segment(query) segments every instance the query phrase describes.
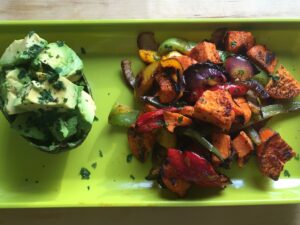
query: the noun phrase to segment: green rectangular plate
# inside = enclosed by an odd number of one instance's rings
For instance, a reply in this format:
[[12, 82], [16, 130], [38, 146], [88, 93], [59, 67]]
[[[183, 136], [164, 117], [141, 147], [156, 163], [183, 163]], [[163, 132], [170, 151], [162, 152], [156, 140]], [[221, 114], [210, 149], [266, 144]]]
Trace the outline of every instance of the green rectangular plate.
[[[161, 189], [154, 183], [146, 181], [145, 177], [150, 167], [150, 163], [142, 164], [133, 159], [131, 163], [126, 163], [126, 157], [129, 153], [126, 134], [126, 130], [114, 128], [108, 125], [107, 120], [108, 114], [112, 106], [117, 102], [133, 105], [134, 101], [131, 91], [125, 86], [120, 73], [120, 60], [126, 58], [133, 59], [135, 72], [143, 67], [137, 56], [136, 37], [141, 31], [153, 31], [159, 41], [174, 36], [196, 41], [200, 41], [210, 37], [213, 30], [220, 27], [228, 27], [232, 29], [245, 29], [253, 32], [258, 43], [266, 44], [269, 48], [276, 52], [280, 62], [286, 66], [300, 80], [300, 20], [256, 19], [200, 19], [198, 20], [166, 20], [78, 21], [24, 21], [0, 22], [0, 53], [14, 40], [24, 37], [27, 32], [33, 30], [49, 41], [63, 40], [76, 51], [82, 57], [85, 67], [85, 73], [90, 83], [97, 106], [97, 116], [100, 120], [95, 123], [90, 134], [84, 143], [78, 148], [74, 150], [55, 155], [45, 153], [33, 148], [14, 131], [10, 129], [7, 121], [0, 114], [0, 207], [6, 208], [23, 207], [71, 207], [94, 206], [205, 206], [228, 205], [282, 204], [291, 203], [300, 203], [300, 161], [292, 159], [285, 167], [290, 173], [290, 177], [282, 176], [280, 180], [275, 182], [263, 177], [259, 172], [254, 157], [244, 169], [233, 168], [225, 173], [232, 178], [233, 184], [222, 191], [202, 190], [193, 190], [186, 199], [178, 199], [166, 191]], [[300, 151], [300, 118], [297, 112], [276, 118], [269, 125], [279, 132], [283, 137], [296, 151]], [[82, 167], [88, 168], [91, 172], [90, 180], [82, 180], [79, 172]], [[88, 54], [83, 55], [79, 52], [83, 46]], [[97, 163], [97, 168], [92, 168], [92, 163]], [[100, 150], [104, 157], [99, 157]]]

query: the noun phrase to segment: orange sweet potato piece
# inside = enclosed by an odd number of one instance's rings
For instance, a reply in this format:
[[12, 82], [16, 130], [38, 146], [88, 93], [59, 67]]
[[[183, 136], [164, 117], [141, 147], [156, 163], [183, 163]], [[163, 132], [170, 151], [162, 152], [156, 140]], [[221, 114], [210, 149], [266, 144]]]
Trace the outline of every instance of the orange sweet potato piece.
[[129, 146], [133, 155], [139, 160], [142, 162], [144, 162], [147, 158], [153, 147], [155, 143], [155, 134], [150, 132], [146, 133], [139, 133], [133, 126], [128, 129], [128, 134], [127, 132]]
[[162, 180], [164, 185], [172, 192], [177, 194], [178, 196], [183, 197], [187, 194], [186, 193], [190, 187], [191, 185], [190, 183], [184, 180], [179, 178], [176, 171], [172, 166], [168, 165], [163, 165], [162, 172]]
[[[230, 136], [224, 133], [216, 132], [212, 134], [212, 143], [219, 151], [224, 160], [225, 160], [229, 158], [231, 154], [231, 143]], [[215, 166], [217, 166], [221, 164], [221, 162], [219, 158], [214, 155], [212, 157], [212, 161]]]
[[237, 98], [235, 98], [234, 101], [239, 107], [241, 109], [243, 117], [244, 117], [244, 124], [246, 124], [250, 121], [252, 113], [251, 109], [250, 108], [248, 103], [245, 98], [241, 97]]
[[248, 50], [247, 54], [249, 58], [263, 70], [269, 74], [272, 74], [274, 71], [278, 61], [274, 53], [269, 50], [263, 45], [256, 45], [254, 46]]
[[275, 77], [279, 78], [277, 79], [270, 79], [268, 83], [265, 88], [268, 93], [272, 98], [279, 99], [290, 99], [295, 97], [300, 94], [300, 82], [295, 79], [285, 68], [282, 64], [280, 66], [276, 73]]
[[285, 163], [289, 160], [294, 157], [296, 153], [293, 150], [281, 137], [277, 132], [275, 132], [269, 128], [263, 128], [259, 132], [262, 143], [258, 146], [257, 151], [257, 156], [260, 168], [260, 170], [265, 176], [269, 177], [274, 180], [278, 180], [279, 176], [283, 169]]
[[159, 100], [162, 103], [169, 103], [176, 99], [177, 95], [174, 86], [171, 81], [166, 75], [162, 74], [157, 74], [155, 78], [159, 86], [159, 90], [157, 93]]
[[233, 101], [231, 95], [227, 91], [221, 90], [212, 91], [210, 90], [206, 90], [196, 103], [194, 107], [194, 112], [193, 117], [213, 124], [224, 129], [229, 130], [235, 118], [235, 113], [233, 109]]
[[192, 117], [194, 113], [194, 107], [192, 106], [185, 106], [178, 112], [181, 114], [185, 116]]
[[183, 69], [184, 70], [185, 70], [190, 66], [193, 64], [197, 63], [197, 61], [188, 56], [184, 55], [180, 56], [177, 56], [175, 57], [180, 63]]
[[254, 149], [254, 148], [253, 144], [251, 140], [244, 131], [241, 131], [237, 137], [232, 140], [232, 145], [237, 154], [238, 158], [238, 163], [239, 167], [243, 167], [248, 157]]
[[228, 31], [225, 37], [225, 46], [226, 50], [230, 52], [237, 53], [247, 50], [254, 46], [255, 42], [254, 36], [253, 36], [251, 32], [239, 31]]
[[189, 54], [190, 57], [201, 63], [209, 61], [215, 63], [220, 63], [220, 57], [216, 48], [216, 45], [213, 43], [207, 42], [205, 41], [200, 43], [191, 50]]
[[164, 111], [163, 117], [164, 115], [164, 122], [165, 120], [167, 130], [171, 132], [172, 134], [174, 131], [175, 127], [180, 126], [187, 126], [192, 124], [192, 120], [191, 119], [187, 117], [182, 115], [182, 114], [170, 112], [168, 111]]

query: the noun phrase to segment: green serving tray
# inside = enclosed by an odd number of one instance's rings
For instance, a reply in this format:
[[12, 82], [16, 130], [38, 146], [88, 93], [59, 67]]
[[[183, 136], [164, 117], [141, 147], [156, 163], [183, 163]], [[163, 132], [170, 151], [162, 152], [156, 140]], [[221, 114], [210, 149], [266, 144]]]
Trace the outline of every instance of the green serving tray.
[[[107, 117], [112, 106], [117, 102], [135, 105], [132, 94], [123, 81], [120, 72], [120, 61], [125, 58], [133, 59], [135, 72], [143, 67], [137, 56], [136, 37], [141, 31], [153, 31], [159, 41], [175, 36], [195, 41], [200, 41], [209, 37], [214, 29], [221, 27], [228, 27], [232, 29], [245, 29], [253, 32], [258, 43], [265, 44], [276, 53], [280, 61], [300, 80], [300, 20], [256, 19], [201, 19], [197, 20], [140, 20], [66, 21], [22, 21], [0, 22], [0, 53], [4, 50], [12, 40], [24, 37], [27, 32], [33, 30], [49, 41], [63, 40], [79, 54], [84, 62], [86, 76], [90, 83], [97, 106], [97, 116], [100, 120], [95, 123], [86, 141], [78, 148], [71, 151], [53, 155], [42, 152], [32, 147], [14, 131], [10, 129], [8, 124], [3, 115], [0, 115], [0, 207], [5, 208], [28, 207], [71, 207], [94, 206], [205, 206], [228, 205], [282, 204], [291, 203], [300, 203], [300, 162], [294, 159], [287, 163], [285, 169], [289, 171], [290, 177], [282, 175], [281, 179], [275, 182], [263, 177], [259, 172], [253, 157], [243, 170], [235, 167], [225, 173], [232, 178], [233, 184], [224, 190], [220, 191], [199, 189], [192, 191], [186, 199], [179, 199], [167, 191], [161, 189], [154, 183], [144, 180], [150, 167], [150, 163], [142, 164], [135, 159], [128, 163], [126, 158], [129, 153], [126, 134], [126, 130], [111, 127], [107, 122]], [[296, 151], [300, 152], [300, 118], [298, 113], [293, 113], [270, 120], [269, 125], [279, 132], [283, 137]], [[79, 171], [83, 166], [91, 171], [90, 180], [82, 180]], [[86, 49], [86, 54], [81, 53], [80, 48]]]

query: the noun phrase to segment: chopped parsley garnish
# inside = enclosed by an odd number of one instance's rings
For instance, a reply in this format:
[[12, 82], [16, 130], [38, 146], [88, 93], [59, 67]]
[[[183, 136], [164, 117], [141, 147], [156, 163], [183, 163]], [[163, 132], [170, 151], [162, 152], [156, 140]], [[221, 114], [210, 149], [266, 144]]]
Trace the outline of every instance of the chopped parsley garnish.
[[18, 75], [18, 79], [20, 80], [26, 77], [27, 72], [25, 71], [27, 70], [21, 69]]
[[288, 170], [284, 170], [284, 176], [286, 177], [290, 177], [291, 176]]
[[35, 182], [36, 184], [40, 182], [38, 181], [37, 179]]
[[34, 36], [35, 32], [34, 31], [30, 31], [28, 34], [28, 37], [31, 38], [33, 34]]
[[90, 174], [91, 174], [89, 170], [83, 167], [82, 167], [80, 171], [81, 179], [86, 179], [86, 180], [90, 178]]
[[244, 75], [245, 71], [244, 73], [244, 70], [238, 70], [238, 75]]
[[50, 91], [48, 90], [44, 90], [40, 92], [39, 103], [44, 104], [46, 104], [50, 102], [55, 102], [55, 100], [52, 95]]
[[60, 47], [64, 46], [64, 42], [62, 41], [58, 41], [56, 42], [58, 46], [59, 47]]
[[297, 153], [297, 155], [293, 158], [298, 161], [299, 161], [300, 157], [299, 153]]
[[133, 154], [128, 154], [126, 159], [127, 163], [130, 163], [131, 162], [133, 158]]
[[99, 150], [99, 155], [102, 159], [103, 155], [102, 150]]
[[131, 174], [130, 173], [130, 178], [133, 180], [135, 180], [135, 176]]
[[25, 178], [25, 182], [28, 182], [30, 180], [27, 178]]
[[53, 83], [53, 88], [57, 90], [58, 91], [64, 90], [65, 88], [65, 86], [62, 81], [55, 81], [57, 82]]
[[183, 116], [179, 116], [178, 118], [178, 122], [180, 125], [183, 121]]
[[58, 55], [57, 54], [55, 58], [57, 59], [61, 56]]
[[275, 75], [271, 75], [272, 80], [274, 81], [278, 81], [280, 78], [280, 77]]
[[95, 122], [100, 120], [99, 119], [99, 118], [95, 116], [94, 119]]
[[87, 190], [90, 190], [90, 186], [87, 186]]
[[80, 50], [81, 50], [81, 54], [85, 55], [86, 53], [86, 52], [85, 48], [81, 47]]
[[231, 47], [236, 47], [237, 43], [236, 41], [232, 41], [231, 43]]
[[98, 168], [97, 167], [97, 162], [95, 162], [91, 164], [91, 167], [94, 169]]
[[58, 74], [62, 72], [62, 68], [58, 67], [56, 68], [55, 69], [55, 70]]

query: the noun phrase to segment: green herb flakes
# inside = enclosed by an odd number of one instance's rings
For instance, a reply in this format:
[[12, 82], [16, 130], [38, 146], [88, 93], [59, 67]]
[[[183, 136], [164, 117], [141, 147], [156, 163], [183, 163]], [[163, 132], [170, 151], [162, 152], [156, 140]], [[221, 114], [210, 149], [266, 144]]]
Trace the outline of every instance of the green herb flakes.
[[40, 92], [39, 102], [42, 104], [46, 104], [50, 102], [55, 102], [55, 100], [52, 95], [50, 91], [48, 90], [44, 90]]
[[290, 177], [291, 176], [288, 170], [284, 170], [284, 176], [286, 177]]
[[64, 46], [64, 42], [62, 41], [58, 41], [56, 42], [58, 46], [59, 47], [63, 47]]
[[131, 162], [133, 158], [133, 154], [128, 154], [126, 158], [127, 163], [130, 163]]
[[80, 171], [81, 179], [86, 179], [84, 180], [90, 179], [90, 174], [91, 174], [89, 170], [83, 167], [82, 167]]
[[237, 43], [236, 41], [232, 41], [231, 43], [231, 47], [236, 47]]
[[294, 158], [296, 161], [299, 161], [300, 157], [299, 153], [298, 152]]
[[91, 167], [94, 169], [98, 168], [97, 167], [97, 162], [95, 162], [91, 164]]
[[135, 180], [135, 176], [131, 174], [130, 173], [130, 178], [133, 180]]
[[86, 51], [84, 47], [81, 47], [80, 50], [81, 50], [81, 54], [85, 55], [86, 53]]
[[183, 121], [183, 116], [179, 116], [177, 122], [178, 120], [178, 122], [180, 125]]
[[102, 150], [99, 150], [99, 155], [102, 159], [103, 155]]

